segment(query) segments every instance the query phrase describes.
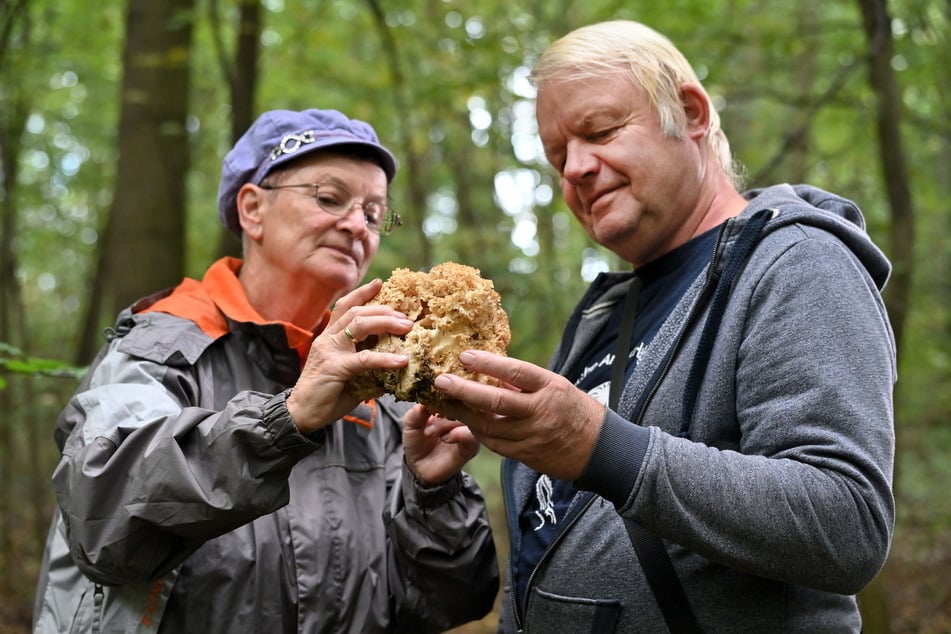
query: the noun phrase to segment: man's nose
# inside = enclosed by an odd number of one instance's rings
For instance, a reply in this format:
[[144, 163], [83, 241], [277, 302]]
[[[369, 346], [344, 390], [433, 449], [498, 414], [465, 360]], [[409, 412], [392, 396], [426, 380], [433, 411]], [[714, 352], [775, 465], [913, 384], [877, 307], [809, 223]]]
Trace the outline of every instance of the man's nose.
[[589, 175], [597, 171], [599, 161], [586, 143], [571, 143], [567, 148], [566, 158], [562, 174], [563, 178], [573, 185], [578, 185]]

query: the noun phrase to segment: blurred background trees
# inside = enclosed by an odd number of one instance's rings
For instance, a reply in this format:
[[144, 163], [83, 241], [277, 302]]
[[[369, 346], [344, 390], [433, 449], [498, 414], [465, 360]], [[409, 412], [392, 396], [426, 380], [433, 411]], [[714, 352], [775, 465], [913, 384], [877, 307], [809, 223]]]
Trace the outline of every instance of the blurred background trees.
[[[238, 242], [217, 223], [215, 201], [221, 156], [260, 111], [273, 108], [336, 108], [371, 122], [402, 163], [392, 194], [408, 225], [385, 241], [370, 274], [385, 276], [397, 265], [421, 270], [448, 258], [476, 266], [496, 283], [512, 322], [512, 355], [545, 364], [569, 310], [596, 272], [620, 266], [611, 254], [591, 243], [573, 223], [535, 134], [533, 91], [525, 78], [534, 58], [552, 39], [581, 24], [616, 18], [637, 19], [663, 31], [686, 53], [713, 96], [751, 187], [780, 182], [808, 182], [852, 198], [865, 210], [871, 234], [896, 264], [886, 297], [900, 343], [900, 380], [896, 395], [898, 525], [892, 556], [878, 581], [862, 597], [868, 632], [941, 632], [951, 630], [951, 496], [946, 483], [951, 479], [951, 275], [951, 217], [947, 202], [951, 193], [951, 3], [932, 0], [802, 0], [671, 0], [665, 3], [608, 1], [382, 0], [101, 0], [94, 6], [75, 0], [0, 0], [0, 569], [0, 631], [27, 631], [35, 579], [53, 499], [48, 482], [57, 456], [50, 432], [57, 414], [120, 306], [189, 275], [198, 276], [220, 253], [236, 253]], [[484, 451], [472, 467], [489, 494], [494, 522], [501, 518], [496, 459]], [[493, 631], [493, 616], [466, 631]], [[505, 551], [505, 528], [498, 522], [500, 549]]]

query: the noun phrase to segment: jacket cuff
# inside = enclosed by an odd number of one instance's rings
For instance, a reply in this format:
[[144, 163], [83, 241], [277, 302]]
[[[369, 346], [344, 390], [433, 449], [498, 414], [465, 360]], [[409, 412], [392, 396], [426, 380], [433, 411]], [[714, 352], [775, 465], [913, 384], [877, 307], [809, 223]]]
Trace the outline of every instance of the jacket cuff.
[[[327, 437], [324, 427], [307, 435], [302, 434], [288, 411], [286, 405], [286, 400], [293, 388], [288, 388], [269, 399], [262, 405], [262, 421], [271, 434], [276, 446], [283, 451], [294, 454], [299, 453], [304, 437], [313, 444], [322, 445]], [[311, 451], [315, 449], [310, 443], [306, 451]]]
[[407, 487], [404, 483], [404, 495], [414, 500], [417, 507], [425, 511], [430, 510], [445, 504], [456, 497], [463, 488], [463, 479], [462, 472], [458, 473], [446, 482], [435, 486], [427, 486], [417, 480], [411, 470], [404, 462], [403, 469], [403, 482], [411, 486]]
[[619, 508], [626, 504], [634, 487], [650, 441], [650, 429], [632, 423], [609, 409], [607, 413], [587, 466], [575, 484], [578, 489], [592, 491], [611, 502]]

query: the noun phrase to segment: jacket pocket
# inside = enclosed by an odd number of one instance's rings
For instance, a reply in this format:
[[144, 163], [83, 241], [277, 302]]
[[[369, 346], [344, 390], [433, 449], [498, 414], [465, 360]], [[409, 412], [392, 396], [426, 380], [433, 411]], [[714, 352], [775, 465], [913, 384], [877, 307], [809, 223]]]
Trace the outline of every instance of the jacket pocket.
[[549, 633], [562, 632], [574, 634], [607, 634], [615, 632], [621, 610], [621, 602], [617, 599], [596, 599], [561, 596], [535, 588], [530, 603], [526, 631], [530, 632]]

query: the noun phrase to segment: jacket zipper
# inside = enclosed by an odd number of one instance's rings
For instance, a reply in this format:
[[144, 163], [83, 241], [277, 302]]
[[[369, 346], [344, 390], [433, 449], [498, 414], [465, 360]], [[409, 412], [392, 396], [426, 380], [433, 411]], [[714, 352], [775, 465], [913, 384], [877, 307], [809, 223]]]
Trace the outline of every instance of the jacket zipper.
[[92, 634], [99, 634], [101, 631], [102, 612], [104, 604], [104, 587], [100, 584], [96, 583], [94, 587], [94, 602], [93, 611]]

